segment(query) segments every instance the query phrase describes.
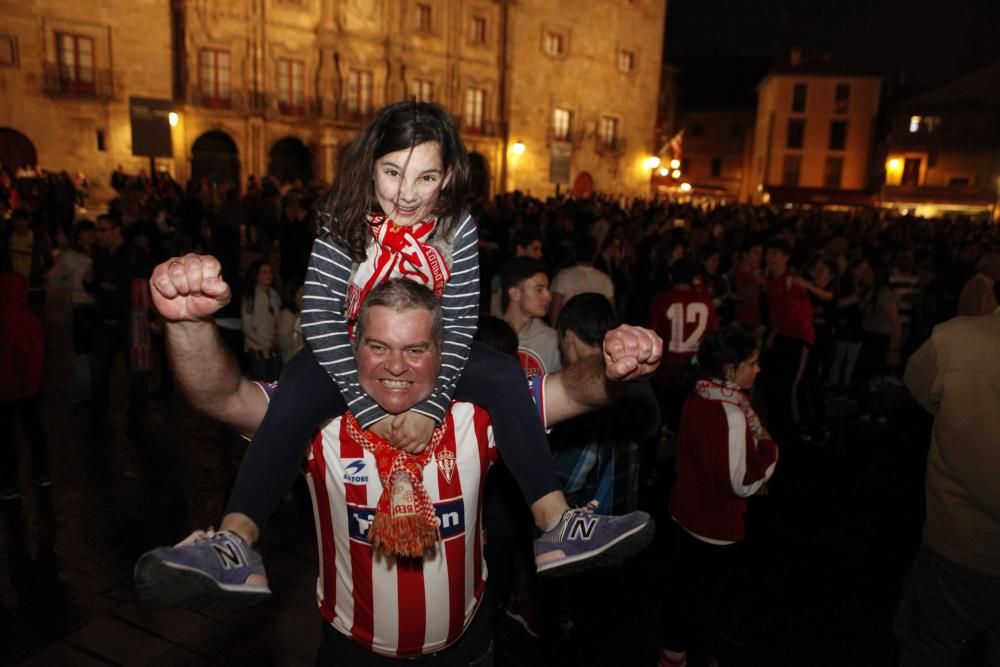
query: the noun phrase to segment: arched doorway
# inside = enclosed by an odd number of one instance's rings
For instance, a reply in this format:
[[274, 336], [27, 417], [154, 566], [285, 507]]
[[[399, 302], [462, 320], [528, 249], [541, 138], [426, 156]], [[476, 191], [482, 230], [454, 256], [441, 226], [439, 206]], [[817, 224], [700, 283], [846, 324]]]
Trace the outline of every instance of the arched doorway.
[[33, 166], [37, 164], [37, 152], [32, 142], [22, 133], [11, 128], [0, 128], [0, 163], [10, 176], [14, 177], [17, 169], [28, 166]]
[[239, 186], [240, 180], [240, 168], [238, 148], [229, 135], [221, 131], [209, 131], [199, 137], [192, 146], [192, 179], [198, 184], [204, 177], [209, 183], [220, 184], [230, 183]]
[[591, 176], [588, 172], [585, 171], [578, 174], [574, 181], [572, 191], [574, 198], [581, 198], [590, 197], [593, 193], [593, 180]]
[[485, 201], [489, 199], [489, 168], [484, 156], [476, 152], [469, 153], [470, 173], [470, 190], [472, 195], [477, 199]]
[[276, 142], [272, 145], [269, 155], [268, 175], [281, 182], [291, 182], [298, 179], [305, 183], [309, 183], [313, 177], [313, 155], [309, 148], [300, 140], [294, 137], [287, 137]]

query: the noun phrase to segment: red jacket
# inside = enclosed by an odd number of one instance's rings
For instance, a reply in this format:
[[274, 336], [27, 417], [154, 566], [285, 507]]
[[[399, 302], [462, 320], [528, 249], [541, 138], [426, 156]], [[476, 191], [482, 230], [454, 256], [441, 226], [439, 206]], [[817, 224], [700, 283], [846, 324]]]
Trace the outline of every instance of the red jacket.
[[812, 308], [806, 288], [800, 285], [793, 284], [793, 273], [786, 271], [783, 275], [767, 280], [766, 287], [771, 326], [780, 335], [800, 340], [811, 346], [815, 341], [815, 332], [812, 316]]
[[2, 272], [0, 276], [0, 401], [8, 401], [34, 395], [40, 391], [45, 347], [44, 332], [40, 319], [28, 306], [28, 285], [23, 275], [13, 272]]
[[697, 536], [720, 542], [737, 542], [745, 536], [743, 517], [747, 506], [747, 497], [754, 494], [773, 472], [777, 457], [777, 445], [771, 440], [754, 441], [744, 413], [737, 403], [704, 398], [692, 393], [685, 402], [679, 428], [676, 462], [677, 482], [670, 504], [671, 515], [684, 528]]

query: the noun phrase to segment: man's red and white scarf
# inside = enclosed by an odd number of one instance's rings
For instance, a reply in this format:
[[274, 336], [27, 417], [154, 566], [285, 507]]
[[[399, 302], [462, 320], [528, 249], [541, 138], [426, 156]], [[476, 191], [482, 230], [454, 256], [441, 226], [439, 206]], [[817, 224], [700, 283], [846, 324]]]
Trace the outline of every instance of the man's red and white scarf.
[[370, 221], [372, 241], [367, 250], [367, 256], [354, 273], [349, 286], [345, 308], [346, 319], [350, 322], [356, 320], [362, 301], [374, 287], [392, 278], [405, 278], [424, 285], [433, 291], [436, 298], [440, 299], [450, 275], [450, 271], [443, 253], [437, 248], [426, 242], [437, 226], [437, 219], [433, 218], [405, 227], [397, 225], [385, 217], [375, 216]]
[[441, 465], [438, 455], [439, 446], [447, 429], [447, 420], [433, 432], [429, 446], [419, 454], [409, 454], [390, 445], [383, 439], [370, 431], [363, 431], [351, 413], [346, 412], [344, 418], [350, 438], [375, 456], [377, 470], [383, 489], [368, 536], [373, 547], [391, 555], [406, 557], [420, 557], [439, 540], [439, 531], [433, 504], [423, 484], [423, 469], [433, 457]]
[[728, 402], [740, 407], [746, 418], [755, 442], [769, 437], [761, 424], [759, 417], [752, 408], [746, 395], [737, 384], [728, 381], [712, 378], [700, 380], [696, 383], [695, 392], [704, 399]]

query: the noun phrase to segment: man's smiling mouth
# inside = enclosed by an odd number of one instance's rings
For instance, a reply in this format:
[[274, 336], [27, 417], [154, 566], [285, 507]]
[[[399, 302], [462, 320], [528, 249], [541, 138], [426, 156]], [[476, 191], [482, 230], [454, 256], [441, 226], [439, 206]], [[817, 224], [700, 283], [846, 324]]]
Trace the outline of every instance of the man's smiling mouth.
[[378, 381], [384, 386], [391, 389], [404, 389], [409, 387], [412, 383], [410, 381], [398, 380], [386, 379], [382, 379]]

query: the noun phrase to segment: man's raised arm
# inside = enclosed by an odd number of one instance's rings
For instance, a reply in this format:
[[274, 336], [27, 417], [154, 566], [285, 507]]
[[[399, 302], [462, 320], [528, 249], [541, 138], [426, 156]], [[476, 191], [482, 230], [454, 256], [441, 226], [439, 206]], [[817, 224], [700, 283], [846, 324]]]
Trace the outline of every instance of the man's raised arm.
[[627, 325], [622, 325], [605, 335], [602, 355], [584, 358], [559, 372], [545, 376], [545, 393], [544, 420], [547, 427], [609, 404], [623, 392], [625, 382], [647, 376], [656, 370], [662, 357], [662, 339], [649, 329]]
[[230, 301], [230, 288], [220, 276], [221, 264], [212, 256], [189, 254], [162, 263], [155, 268], [150, 280], [153, 303], [165, 321], [166, 344], [173, 372], [179, 386], [195, 408], [248, 436], [255, 432], [267, 410], [267, 400], [259, 386], [243, 377], [236, 361], [221, 339], [213, 319], [213, 314]]

